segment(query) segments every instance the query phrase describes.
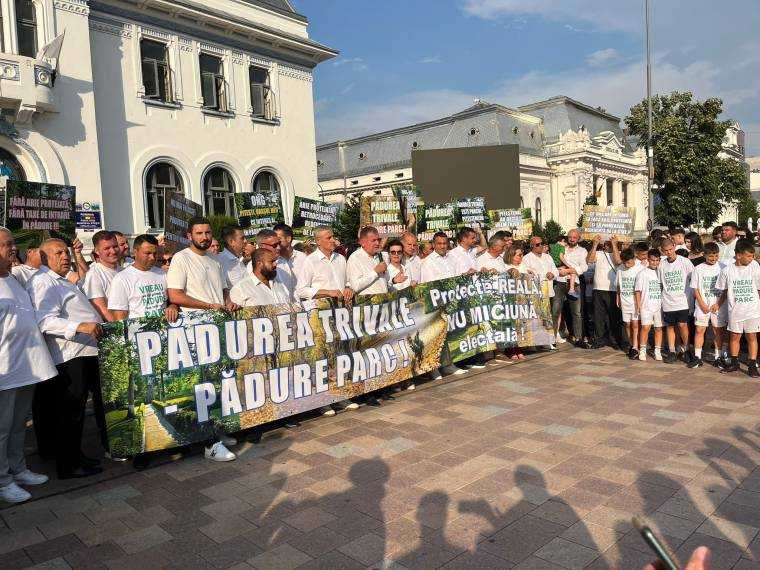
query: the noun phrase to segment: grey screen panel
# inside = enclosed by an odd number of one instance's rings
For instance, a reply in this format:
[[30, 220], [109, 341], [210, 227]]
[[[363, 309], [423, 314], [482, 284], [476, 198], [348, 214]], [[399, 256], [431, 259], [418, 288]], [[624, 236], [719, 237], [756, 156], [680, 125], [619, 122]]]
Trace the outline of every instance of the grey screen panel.
[[412, 151], [413, 180], [416, 186], [420, 189], [423, 200], [427, 203], [445, 203], [458, 197], [475, 196], [485, 196], [488, 209], [520, 208], [519, 145], [500, 145], [463, 148]]

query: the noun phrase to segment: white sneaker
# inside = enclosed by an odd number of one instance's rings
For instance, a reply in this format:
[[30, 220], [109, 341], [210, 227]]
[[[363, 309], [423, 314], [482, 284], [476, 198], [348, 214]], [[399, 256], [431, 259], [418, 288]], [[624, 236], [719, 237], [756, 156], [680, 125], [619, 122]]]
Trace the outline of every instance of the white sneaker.
[[408, 391], [412, 391], [416, 389], [416, 388], [415, 384], [412, 383], [408, 385], [406, 389]]
[[336, 415], [336, 411], [330, 407], [327, 407], [323, 409], [322, 414], [324, 416], [331, 417], [329, 416], [334, 416]]
[[440, 369], [435, 369], [429, 373], [430, 380], [440, 380], [442, 377], [442, 373], [441, 375]]
[[226, 434], [220, 434], [219, 437], [219, 441], [220, 441], [225, 445], [223, 446], [229, 447], [237, 445], [238, 442], [236, 438], [233, 437]]
[[456, 375], [462, 375], [467, 373], [467, 371], [461, 368], [456, 367], [455, 366], [453, 371], [451, 371], [451, 374]]
[[655, 353], [654, 356], [655, 361], [662, 361], [663, 359], [663, 358], [661, 353]]
[[479, 364], [472, 364], [468, 366], [472, 369], [485, 369], [487, 365], [478, 363]]
[[104, 456], [105, 458], [115, 462], [126, 462], [128, 458], [112, 455], [110, 451], [105, 451]]
[[8, 485], [0, 488], [0, 499], [9, 503], [19, 503], [27, 501], [31, 498], [31, 494], [27, 491], [20, 487], [14, 482], [13, 482]]
[[236, 455], [225, 447], [222, 441], [218, 441], [211, 446], [205, 448], [205, 457], [213, 461], [220, 462], [226, 462], [236, 460]]
[[638, 360], [642, 361], [646, 361], [646, 349], [644, 349], [640, 351], [638, 356]]
[[561, 344], [566, 343], [566, 340], [562, 337], [560, 333], [557, 333], [556, 336], [556, 342], [557, 344]]
[[359, 408], [359, 404], [355, 403], [356, 402], [352, 402], [345, 406], [346, 411], [347, 410], [355, 410]]
[[553, 350], [557, 350], [557, 348], [555, 344], [550, 344], [549, 347], [549, 349], [553, 351]]
[[47, 475], [35, 473], [27, 469], [13, 476], [14, 480], [17, 484], [29, 486], [41, 485], [48, 482], [49, 478]]

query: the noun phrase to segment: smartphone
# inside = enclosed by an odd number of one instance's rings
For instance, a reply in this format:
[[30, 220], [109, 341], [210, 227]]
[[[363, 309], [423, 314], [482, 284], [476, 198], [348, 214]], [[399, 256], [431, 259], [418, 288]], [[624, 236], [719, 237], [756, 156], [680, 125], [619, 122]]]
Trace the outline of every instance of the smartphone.
[[632, 522], [633, 526], [637, 529], [643, 539], [659, 559], [667, 570], [680, 570], [675, 557], [664, 543], [658, 539], [652, 530], [638, 517], [633, 517]]

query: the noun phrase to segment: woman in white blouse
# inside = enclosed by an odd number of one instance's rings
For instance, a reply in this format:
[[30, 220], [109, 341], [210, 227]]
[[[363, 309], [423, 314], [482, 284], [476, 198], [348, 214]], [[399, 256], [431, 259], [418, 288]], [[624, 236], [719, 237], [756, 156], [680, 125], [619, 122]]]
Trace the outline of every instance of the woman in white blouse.
[[394, 290], [400, 290], [418, 284], [406, 275], [406, 269], [402, 263], [403, 251], [403, 246], [400, 240], [394, 239], [389, 241], [387, 245], [389, 257], [389, 261], [387, 269], [390, 283]]

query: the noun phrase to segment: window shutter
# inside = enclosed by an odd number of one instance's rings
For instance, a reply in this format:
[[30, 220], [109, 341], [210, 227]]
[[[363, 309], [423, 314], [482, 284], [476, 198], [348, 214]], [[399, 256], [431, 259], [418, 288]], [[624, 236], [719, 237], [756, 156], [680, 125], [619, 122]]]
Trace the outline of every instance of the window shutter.
[[213, 73], [203, 72], [201, 78], [201, 84], [203, 101], [203, 105], [205, 108], [216, 109], [218, 108], [218, 102], [216, 84], [216, 77]]
[[142, 60], [142, 69], [143, 83], [145, 91], [145, 96], [149, 98], [156, 98], [160, 96], [158, 82], [159, 82], [156, 62], [153, 60]]

